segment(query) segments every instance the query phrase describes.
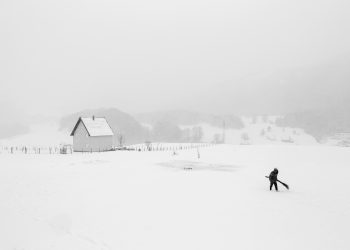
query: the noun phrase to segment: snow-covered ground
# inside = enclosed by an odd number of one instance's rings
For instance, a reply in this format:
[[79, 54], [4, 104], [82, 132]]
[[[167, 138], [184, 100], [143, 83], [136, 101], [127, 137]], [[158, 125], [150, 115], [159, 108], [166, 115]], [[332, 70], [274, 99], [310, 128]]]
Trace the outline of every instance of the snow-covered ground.
[[[50, 155], [0, 154], [0, 250], [34, 250], [63, 249], [67, 250], [146, 249], [158, 250], [171, 249], [181, 250], [230, 249], [287, 249], [295, 250], [350, 249], [349, 229], [350, 221], [350, 191], [348, 179], [350, 172], [350, 148], [319, 146], [284, 146], [280, 145], [258, 146], [233, 146], [223, 145], [200, 149], [200, 160], [196, 149], [181, 151], [176, 156], [169, 152], [150, 152], [120, 151], [105, 153], [62, 155]], [[281, 180], [287, 182], [291, 188], [288, 192], [280, 185], [280, 192], [270, 192], [265, 176], [275, 167], [279, 168]]]

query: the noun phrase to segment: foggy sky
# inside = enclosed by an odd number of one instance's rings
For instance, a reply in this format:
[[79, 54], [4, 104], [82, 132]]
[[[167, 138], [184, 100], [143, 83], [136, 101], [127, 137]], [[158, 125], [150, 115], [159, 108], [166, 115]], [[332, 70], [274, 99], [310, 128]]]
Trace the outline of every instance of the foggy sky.
[[216, 113], [279, 113], [296, 111], [348, 100], [350, 76], [348, 72], [350, 49], [350, 2], [346, 0], [290, 1], [274, 0], [244, 0], [240, 1], [226, 0], [179, 0], [175, 1], [153, 0], [59, 0], [8, 0], [0, 2], [0, 99], [3, 105], [12, 106], [31, 114], [65, 114], [88, 108], [113, 107], [132, 113], [168, 109], [185, 109]]

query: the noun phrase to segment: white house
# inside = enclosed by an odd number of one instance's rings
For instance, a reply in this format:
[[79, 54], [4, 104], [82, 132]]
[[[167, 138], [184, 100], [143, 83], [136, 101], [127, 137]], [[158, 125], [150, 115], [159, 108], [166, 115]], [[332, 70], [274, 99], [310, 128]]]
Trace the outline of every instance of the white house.
[[84, 118], [80, 117], [75, 126], [71, 134], [73, 137], [73, 150], [76, 152], [98, 152], [107, 151], [113, 149], [113, 138], [114, 134], [106, 119], [104, 118], [99, 118], [92, 116], [94, 117], [86, 117]]

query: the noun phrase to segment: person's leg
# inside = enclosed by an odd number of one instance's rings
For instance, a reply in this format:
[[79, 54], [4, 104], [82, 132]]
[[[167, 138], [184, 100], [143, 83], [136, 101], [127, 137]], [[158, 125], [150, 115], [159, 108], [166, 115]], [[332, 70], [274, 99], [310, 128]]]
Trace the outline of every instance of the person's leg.
[[273, 182], [270, 182], [270, 192], [272, 190]]
[[275, 190], [278, 191], [278, 189], [277, 182], [274, 182]]

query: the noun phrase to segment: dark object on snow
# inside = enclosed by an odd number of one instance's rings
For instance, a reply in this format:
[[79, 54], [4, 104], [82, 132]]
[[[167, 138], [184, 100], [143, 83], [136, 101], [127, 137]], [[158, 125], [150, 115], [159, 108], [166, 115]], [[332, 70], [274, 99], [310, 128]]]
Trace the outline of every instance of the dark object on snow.
[[284, 183], [279, 180], [276, 181], [280, 183], [283, 185], [283, 186], [289, 190], [289, 186], [285, 183]]
[[277, 182], [278, 170], [276, 167], [270, 174], [269, 177], [270, 182]]
[[269, 178], [270, 182], [270, 190], [272, 190], [272, 187], [275, 186], [275, 190], [278, 191], [277, 180], [278, 173], [278, 169], [275, 168], [270, 174], [268, 178]]
[[271, 191], [273, 186], [274, 186], [276, 191], [278, 191], [278, 186], [276, 180], [275, 182], [271, 182], [270, 180], [270, 191]]
[[275, 186], [275, 190], [278, 191], [277, 181], [278, 182], [282, 184], [282, 185], [288, 189], [289, 189], [289, 186], [286, 184], [278, 180], [277, 175], [278, 177], [278, 170], [276, 167], [270, 174], [269, 176], [264, 176], [270, 180], [270, 190], [272, 190], [272, 187]]

